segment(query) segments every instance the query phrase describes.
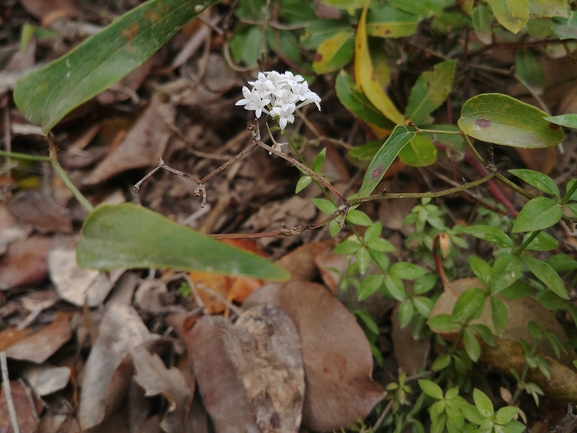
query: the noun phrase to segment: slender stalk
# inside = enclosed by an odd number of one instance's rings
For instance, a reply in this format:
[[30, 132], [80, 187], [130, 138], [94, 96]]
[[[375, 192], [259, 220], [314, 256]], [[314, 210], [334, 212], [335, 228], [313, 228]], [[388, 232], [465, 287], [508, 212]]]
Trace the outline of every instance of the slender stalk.
[[16, 412], [12, 396], [8, 372], [6, 355], [5, 351], [0, 351], [0, 366], [2, 374], [2, 381], [6, 400], [14, 433], [20, 433], [20, 431]]
[[72, 182], [66, 173], [58, 162], [57, 153], [56, 147], [51, 135], [49, 133], [46, 137], [49, 144], [49, 160], [54, 170], [59, 176], [62, 180], [65, 185], [73, 194], [80, 204], [86, 208], [90, 213], [95, 209], [92, 205], [84, 196]]
[[22, 160], [25, 160], [39, 162], [50, 162], [51, 160], [49, 157], [33, 155], [24, 154], [20, 153], [3, 151], [0, 151], [0, 157], [4, 157]]
[[528, 246], [538, 235], [541, 231], [542, 230], [539, 230], [532, 232], [523, 243], [523, 244], [514, 251], [514, 254], [518, 256], [525, 250]]
[[467, 146], [470, 150], [477, 160], [483, 164], [486, 162], [484, 160], [473, 145], [467, 134], [462, 134], [464, 140]]

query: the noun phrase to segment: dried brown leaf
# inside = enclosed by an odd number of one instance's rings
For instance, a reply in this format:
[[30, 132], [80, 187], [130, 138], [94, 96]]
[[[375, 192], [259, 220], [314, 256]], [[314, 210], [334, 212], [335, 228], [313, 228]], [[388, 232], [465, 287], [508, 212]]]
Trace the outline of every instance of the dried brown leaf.
[[110, 152], [107, 156], [82, 182], [87, 185], [93, 185], [103, 182], [111, 177], [131, 169], [154, 166], [159, 158], [163, 153], [171, 133], [168, 125], [174, 123], [175, 109], [170, 103], [163, 103], [160, 95], [153, 95], [148, 106], [121, 143]]
[[21, 286], [38, 283], [46, 279], [48, 272], [46, 257], [52, 245], [52, 239], [47, 237], [39, 236], [32, 236], [24, 241], [10, 244], [5, 255], [0, 260], [0, 290], [4, 290]]
[[430, 338], [422, 340], [416, 340], [413, 338], [410, 325], [401, 329], [397, 315], [399, 303], [397, 305], [391, 316], [392, 325], [390, 334], [394, 349], [393, 353], [398, 366], [401, 369], [409, 376], [416, 374], [421, 369], [426, 369], [431, 346], [431, 342]]
[[[36, 401], [33, 397], [29, 396], [27, 391], [19, 381], [10, 381], [9, 385], [11, 391], [13, 404], [16, 412], [19, 425], [21, 432], [35, 432], [39, 422], [34, 415], [37, 413], [41, 413], [42, 409], [41, 403]], [[13, 433], [10, 414], [9, 413], [4, 387], [0, 391], [0, 432]]]
[[71, 233], [73, 228], [71, 219], [67, 210], [56, 203], [52, 197], [37, 191], [28, 190], [19, 192], [12, 198], [8, 204], [8, 209], [22, 221], [33, 224], [40, 233], [58, 232]]
[[385, 395], [383, 387], [371, 379], [373, 362], [369, 344], [362, 330], [348, 310], [324, 287], [314, 283], [299, 281], [292, 281], [287, 283], [267, 285], [248, 298], [242, 306], [249, 308], [258, 305], [274, 305], [284, 310], [294, 321], [300, 334], [305, 372], [306, 390], [303, 412], [303, 425], [312, 430], [329, 431], [356, 422], [358, 417], [364, 418]]

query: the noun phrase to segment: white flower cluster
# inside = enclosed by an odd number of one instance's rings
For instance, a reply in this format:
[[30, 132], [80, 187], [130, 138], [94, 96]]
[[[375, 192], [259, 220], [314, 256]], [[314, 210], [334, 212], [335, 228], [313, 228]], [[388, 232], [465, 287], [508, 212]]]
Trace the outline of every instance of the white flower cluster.
[[320, 111], [320, 98], [316, 93], [309, 90], [308, 85], [302, 76], [298, 75], [294, 76], [291, 72], [286, 72], [282, 74], [275, 71], [269, 72], [259, 72], [257, 80], [247, 82], [254, 87], [250, 90], [244, 85], [242, 89], [244, 98], [238, 101], [235, 105], [244, 105], [245, 109], [255, 111], [256, 117], [260, 118], [262, 112], [269, 115], [277, 120], [281, 129], [285, 129], [288, 123], [294, 123], [294, 111], [303, 106], [314, 102]]

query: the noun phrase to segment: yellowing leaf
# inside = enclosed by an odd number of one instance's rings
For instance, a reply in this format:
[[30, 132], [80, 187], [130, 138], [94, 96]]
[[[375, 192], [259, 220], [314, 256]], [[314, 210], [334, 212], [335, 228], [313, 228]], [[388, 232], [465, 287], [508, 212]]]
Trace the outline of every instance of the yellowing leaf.
[[355, 80], [361, 87], [367, 97], [375, 107], [389, 119], [398, 124], [402, 124], [404, 120], [403, 116], [398, 110], [384, 91], [379, 83], [378, 79], [375, 78], [373, 66], [369, 51], [366, 30], [366, 20], [368, 5], [368, 1], [361, 15], [358, 27], [355, 44]]
[[490, 5], [497, 20], [502, 26], [514, 34], [516, 34], [527, 24], [529, 17], [529, 0], [488, 0], [489, 5]]

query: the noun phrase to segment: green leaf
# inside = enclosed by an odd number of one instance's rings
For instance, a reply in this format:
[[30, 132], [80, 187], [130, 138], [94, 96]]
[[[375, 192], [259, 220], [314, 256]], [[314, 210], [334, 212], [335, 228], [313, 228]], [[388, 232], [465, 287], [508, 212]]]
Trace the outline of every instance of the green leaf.
[[231, 53], [235, 62], [244, 64], [249, 67], [256, 67], [261, 53], [262, 35], [261, 31], [257, 26], [252, 26], [244, 31], [236, 31], [232, 36], [230, 42]]
[[354, 209], [352, 209], [348, 211], [346, 219], [350, 223], [362, 226], [369, 226], [373, 223], [372, 222], [371, 218], [367, 216], [364, 212]]
[[17, 84], [14, 91], [14, 100], [22, 115], [32, 123], [41, 125], [42, 131], [46, 134], [69, 112], [119, 81], [143, 63], [162, 46], [182, 27], [215, 1], [211, 0], [198, 1], [167, 0], [161, 1], [149, 0], [128, 12], [63, 56], [44, 67], [22, 78]]
[[438, 108], [445, 100], [451, 90], [456, 62], [451, 60], [442, 62], [436, 65], [432, 71], [422, 73], [413, 87], [410, 93], [407, 107], [405, 113], [405, 117], [409, 118], [417, 125], [430, 124], [431, 120], [429, 114]]
[[489, 287], [491, 279], [491, 267], [488, 263], [476, 256], [470, 255], [468, 259], [471, 267], [476, 277], [482, 282], [485, 287]]
[[382, 222], [378, 221], [374, 223], [371, 223], [369, 227], [366, 230], [363, 236], [363, 239], [365, 243], [370, 241], [374, 239], [378, 239], [382, 231]]
[[355, 240], [352, 236], [351, 238], [347, 239], [335, 246], [332, 253], [337, 254], [353, 254], [361, 247], [360, 243]]
[[497, 21], [505, 28], [514, 34], [516, 34], [527, 24], [529, 17], [529, 0], [487, 0], [492, 9]]
[[554, 17], [552, 20], [552, 30], [558, 38], [562, 40], [569, 39], [573, 39], [577, 38], [577, 12], [572, 10], [567, 18], [563, 17]]
[[430, 328], [436, 331], [451, 331], [457, 329], [460, 325], [452, 320], [451, 316], [447, 314], [440, 314], [435, 316], [428, 319], [427, 322]]
[[437, 276], [433, 274], [428, 274], [416, 279], [413, 288], [413, 293], [416, 295], [420, 295], [424, 294], [428, 292], [435, 287], [437, 280]]
[[564, 299], [569, 299], [568, 294], [562, 279], [559, 276], [552, 267], [545, 262], [528, 256], [523, 256], [522, 259], [529, 270], [555, 294]]
[[[355, 116], [367, 123], [375, 125], [386, 130], [392, 130], [395, 124], [383, 115], [371, 102], [362, 91], [359, 90], [348, 73], [344, 70], [341, 70], [338, 75], [336, 81], [335, 89], [340, 102]], [[360, 146], [350, 151], [351, 154], [363, 146]], [[376, 152], [375, 149], [368, 160], [372, 159]], [[381, 146], [379, 142], [377, 149]]]
[[402, 148], [414, 138], [415, 133], [410, 131], [403, 125], [397, 125], [394, 129], [392, 133], [383, 144], [369, 165], [359, 192], [354, 196], [363, 197], [369, 196], [379, 183], [390, 166]]
[[351, 61], [354, 53], [354, 42], [355, 34], [349, 29], [335, 34], [324, 41], [318, 46], [313, 65], [313, 70], [318, 74], [324, 74], [339, 70]]
[[367, 249], [363, 247], [361, 247], [355, 254], [356, 259], [359, 266], [359, 272], [364, 275], [368, 269], [370, 262], [370, 255]]
[[399, 327], [403, 328], [409, 324], [412, 319], [414, 315], [414, 306], [412, 301], [409, 297], [400, 303], [399, 308], [397, 314], [397, 318], [399, 322]]
[[307, 175], [308, 176], [303, 176], [299, 179], [295, 188], [295, 194], [297, 194], [300, 192], [309, 185], [312, 181], [312, 177]]
[[560, 194], [559, 189], [554, 181], [548, 176], [544, 174], [537, 171], [525, 169], [512, 169], [507, 171], [518, 177], [530, 185], [542, 191], [560, 198]]
[[365, 3], [365, 0], [322, 0], [321, 3], [341, 9], [358, 9], [363, 7]]
[[540, 18], [563, 17], [568, 17], [568, 7], [567, 0], [531, 0], [529, 3], [530, 10], [530, 14]]
[[[559, 247], [559, 242], [552, 236], [545, 232], [539, 232], [537, 236], [527, 245], [526, 250], [529, 251], [551, 251]], [[531, 234], [532, 233], [527, 233], [523, 239], [523, 244]]]
[[316, 207], [322, 212], [329, 214], [334, 214], [337, 208], [335, 204], [328, 200], [319, 198], [312, 198], [312, 200]]
[[423, 379], [418, 379], [418, 383], [422, 391], [427, 395], [435, 399], [442, 400], [443, 398], [443, 392], [441, 388], [435, 383], [429, 380]]
[[386, 4], [378, 9], [371, 9], [368, 14], [367, 19], [367, 35], [384, 38], [400, 38], [410, 36], [416, 32], [420, 19], [418, 16], [400, 10], [388, 4]]
[[452, 321], [459, 322], [481, 316], [484, 307], [485, 295], [483, 291], [477, 288], [469, 288], [461, 294], [455, 303], [452, 312]]
[[573, 258], [566, 254], [555, 254], [547, 259], [547, 264], [549, 264], [555, 271], [560, 272], [571, 271], [577, 269], [577, 261]]
[[326, 148], [323, 148], [316, 157], [311, 165], [311, 169], [316, 172], [318, 172], [321, 168], [324, 163], [326, 156]]
[[429, 298], [422, 296], [414, 296], [413, 299], [413, 303], [416, 310], [425, 318], [429, 317], [433, 307], [433, 301]]
[[475, 34], [480, 41], [487, 45], [492, 44], [492, 32], [491, 25], [493, 16], [489, 8], [481, 4], [480, 4], [474, 8], [472, 12], [472, 17], [473, 29]]
[[443, 13], [433, 18], [430, 23], [431, 29], [434, 33], [455, 33], [460, 30], [470, 27], [471, 19], [460, 11], [444, 11]]
[[470, 358], [475, 362], [477, 361], [479, 357], [481, 352], [481, 348], [479, 343], [475, 335], [471, 329], [467, 327], [463, 330], [464, 332], [464, 345], [465, 351]]
[[494, 410], [493, 405], [491, 401], [487, 395], [478, 389], [476, 387], [473, 392], [473, 399], [476, 407], [479, 411], [482, 416], [486, 418], [492, 418], [494, 415]]
[[431, 165], [437, 160], [437, 149], [429, 137], [422, 135], [417, 135], [399, 152], [399, 158], [407, 165], [415, 167], [423, 167]]
[[380, 252], [391, 252], [396, 250], [396, 249], [392, 243], [382, 238], [374, 238], [366, 243], [367, 247], [372, 250]]
[[512, 284], [499, 293], [501, 297], [508, 299], [514, 300], [518, 299], [522, 299], [528, 296], [533, 292], [533, 288], [528, 284], [520, 280], [517, 280]]
[[497, 337], [503, 335], [506, 326], [508, 321], [508, 310], [506, 306], [503, 301], [499, 298], [495, 296], [491, 296], [490, 299], [492, 319], [493, 324]]
[[299, 41], [302, 48], [306, 50], [316, 50], [321, 43], [335, 34], [343, 31], [350, 30], [350, 23], [345, 19], [341, 19], [339, 20], [316, 20], [306, 27], [303, 35], [301, 36]]
[[481, 324], [470, 324], [469, 327], [474, 330], [474, 332], [482, 338], [484, 342], [491, 346], [496, 346], [496, 342], [491, 331], [488, 326]]
[[406, 280], [414, 280], [426, 274], [427, 274], [427, 270], [421, 266], [408, 262], [397, 262], [390, 267], [390, 273], [401, 279]]
[[395, 299], [399, 301], [405, 300], [408, 296], [408, 295], [404, 286], [401, 279], [393, 275], [389, 274], [385, 276], [384, 283], [387, 290], [390, 295]]
[[562, 217], [563, 213], [562, 206], [554, 200], [546, 197], [537, 197], [528, 201], [520, 212], [513, 226], [512, 231], [515, 233], [541, 230], [552, 226], [558, 222]]
[[396, 8], [411, 14], [416, 15], [422, 17], [428, 18], [434, 15], [438, 15], [442, 13], [443, 7], [443, 2], [435, 0], [419, 0], [418, 2], [410, 0], [389, 0], [390, 4]]
[[105, 270], [124, 268], [166, 268], [180, 270], [192, 270], [229, 275], [239, 275], [268, 280], [285, 280], [289, 278], [288, 272], [277, 265], [255, 254], [229, 246], [176, 223], [148, 209], [131, 204], [101, 205], [90, 214], [83, 225], [82, 240], [77, 248], [77, 261], [81, 267]]
[[435, 359], [431, 367], [433, 371], [438, 371], [442, 370], [447, 367], [450, 363], [451, 359], [451, 357], [449, 353], [442, 353]]
[[382, 274], [373, 274], [365, 277], [361, 283], [360, 287], [358, 290], [358, 300], [360, 301], [367, 298], [376, 292], [383, 283], [384, 277]]
[[495, 228], [490, 226], [480, 225], [475, 225], [462, 228], [461, 231], [462, 233], [471, 235], [489, 242], [493, 242], [497, 244], [503, 248], [512, 248], [514, 245], [511, 239], [505, 234], [501, 231]]
[[577, 128], [577, 114], [562, 114], [564, 115], [552, 116], [548, 116], [544, 117], [544, 120], [558, 125], [563, 126], [570, 128]]
[[356, 309], [351, 312], [354, 316], [359, 318], [365, 325], [373, 334], [378, 335], [379, 331], [378, 326], [374, 318], [371, 314], [364, 310], [360, 309]]
[[509, 286], [522, 275], [521, 264], [517, 256], [511, 253], [507, 253], [499, 256], [496, 260], [491, 271], [491, 294], [497, 294]]
[[523, 82], [527, 84], [538, 94], [542, 94], [545, 86], [543, 72], [541, 67], [532, 51], [527, 49], [521, 49], [516, 51], [515, 62], [515, 73]]
[[517, 407], [509, 406], [505, 406], [507, 407], [503, 407], [497, 411], [495, 421], [499, 424], [503, 425], [506, 424], [516, 416], [518, 412], [518, 408]]
[[464, 103], [458, 124], [462, 131], [476, 139], [491, 143], [523, 148], [541, 148], [553, 146], [563, 142], [563, 132], [561, 128], [545, 120], [547, 114], [537, 108], [506, 95], [491, 93], [477, 95]]

